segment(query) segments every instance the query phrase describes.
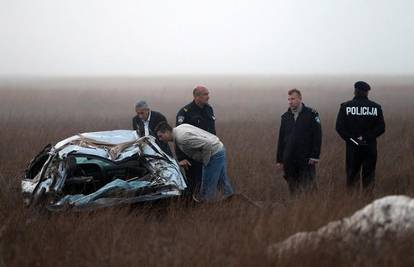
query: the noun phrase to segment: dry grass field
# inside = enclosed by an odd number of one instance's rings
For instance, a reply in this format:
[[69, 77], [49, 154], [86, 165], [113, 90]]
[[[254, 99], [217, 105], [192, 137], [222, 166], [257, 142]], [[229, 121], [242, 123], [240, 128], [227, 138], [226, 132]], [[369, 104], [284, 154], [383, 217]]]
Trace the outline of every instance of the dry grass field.
[[[374, 251], [360, 247], [341, 252], [334, 244], [315, 251], [281, 261], [269, 261], [266, 256], [267, 245], [283, 240], [296, 232], [314, 230], [333, 220], [348, 216], [372, 200], [362, 195], [348, 195], [345, 190], [344, 163], [344, 144], [334, 130], [336, 116], [340, 103], [352, 98], [354, 77], [264, 77], [156, 77], [148, 78], [21, 80], [17, 82], [11, 79], [1, 81], [0, 90], [0, 266], [271, 266], [414, 266], [414, 238], [409, 238], [404, 242], [390, 241], [380, 249]], [[191, 89], [197, 83], [205, 84], [210, 90], [210, 102], [216, 111], [218, 135], [227, 147], [229, 175], [237, 191], [260, 203], [265, 208], [259, 209], [241, 202], [220, 203], [213, 205], [189, 206], [177, 201], [162, 209], [146, 207], [134, 208], [130, 207], [114, 208], [91, 213], [45, 214], [25, 208], [21, 200], [19, 182], [27, 163], [43, 146], [80, 132], [86, 132], [130, 128], [136, 99], [146, 99], [154, 110], [162, 111], [173, 124], [178, 108], [191, 101]], [[371, 98], [382, 104], [386, 121], [386, 133], [379, 140], [379, 155], [375, 193], [375, 198], [393, 194], [405, 194], [414, 197], [414, 117], [413, 112], [414, 78], [367, 77], [372, 86]], [[318, 192], [291, 199], [281, 173], [275, 167], [277, 133], [281, 115], [287, 108], [287, 90], [295, 86], [302, 90], [304, 103], [317, 109], [321, 116], [323, 131], [323, 143], [321, 159], [318, 169]]]

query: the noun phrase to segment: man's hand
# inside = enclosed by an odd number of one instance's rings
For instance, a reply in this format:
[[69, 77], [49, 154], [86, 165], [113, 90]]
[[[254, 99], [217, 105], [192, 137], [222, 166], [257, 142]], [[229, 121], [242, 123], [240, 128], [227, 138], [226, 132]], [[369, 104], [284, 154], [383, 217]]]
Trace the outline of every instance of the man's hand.
[[281, 169], [283, 169], [283, 163], [276, 163], [276, 168], [280, 170]]
[[179, 166], [184, 168], [186, 170], [190, 169], [189, 168], [189, 166], [191, 166], [190, 162], [187, 160], [185, 159], [179, 162]]
[[366, 140], [363, 136], [359, 136], [357, 139], [360, 146], [361, 145], [362, 146], [367, 145], [367, 141]]
[[309, 159], [308, 164], [311, 165], [316, 165], [318, 162], [318, 160], [314, 159]]

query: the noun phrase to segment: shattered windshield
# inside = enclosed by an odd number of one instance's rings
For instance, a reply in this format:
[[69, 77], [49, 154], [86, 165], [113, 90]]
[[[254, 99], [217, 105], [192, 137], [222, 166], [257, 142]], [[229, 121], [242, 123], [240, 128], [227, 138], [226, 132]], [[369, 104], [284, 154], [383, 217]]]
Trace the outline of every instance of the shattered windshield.
[[88, 157], [86, 156], [75, 156], [76, 164], [96, 164], [104, 168], [107, 167], [109, 167], [113, 165], [114, 164], [110, 164], [112, 163], [100, 159]]

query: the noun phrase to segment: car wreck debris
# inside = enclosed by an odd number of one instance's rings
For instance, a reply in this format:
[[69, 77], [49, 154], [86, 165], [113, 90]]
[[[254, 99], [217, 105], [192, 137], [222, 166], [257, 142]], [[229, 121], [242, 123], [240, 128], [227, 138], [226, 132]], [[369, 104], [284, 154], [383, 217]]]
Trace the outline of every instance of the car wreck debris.
[[29, 206], [44, 206], [50, 211], [73, 210], [88, 210], [116, 205], [141, 202], [180, 196], [186, 187], [186, 181], [176, 161], [161, 150], [152, 136], [147, 136], [139, 138], [135, 131], [125, 130], [84, 133], [73, 136], [59, 142], [55, 146], [47, 145], [29, 164], [21, 183], [24, 202]]

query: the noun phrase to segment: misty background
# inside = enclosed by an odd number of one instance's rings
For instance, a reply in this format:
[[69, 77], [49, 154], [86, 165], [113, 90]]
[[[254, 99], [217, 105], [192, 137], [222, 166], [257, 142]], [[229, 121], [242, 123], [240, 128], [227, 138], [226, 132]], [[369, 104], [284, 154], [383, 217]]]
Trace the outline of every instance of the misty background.
[[336, 75], [361, 73], [376, 75], [412, 75], [414, 71], [414, 2], [409, 0], [335, 0], [294, 0], [290, 1], [260, 0], [195, 1], [187, 0], [174, 1], [166, 0], [139, 1], [135, 0], [114, 1], [110, 0], [36, 0], [1, 0], [0, 5], [0, 76], [95, 76], [128, 75], [134, 76], [159, 75], [218, 74], [222, 75], [245, 74], [300, 74], [331, 74]]

